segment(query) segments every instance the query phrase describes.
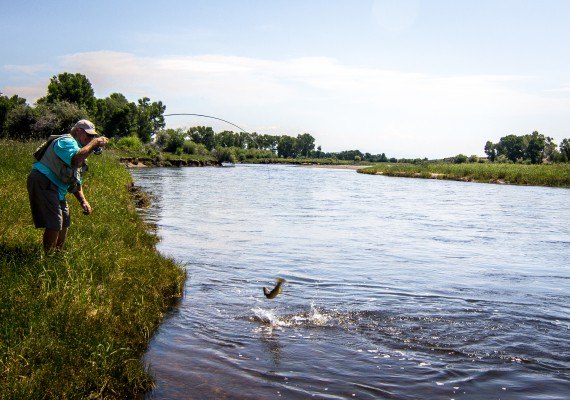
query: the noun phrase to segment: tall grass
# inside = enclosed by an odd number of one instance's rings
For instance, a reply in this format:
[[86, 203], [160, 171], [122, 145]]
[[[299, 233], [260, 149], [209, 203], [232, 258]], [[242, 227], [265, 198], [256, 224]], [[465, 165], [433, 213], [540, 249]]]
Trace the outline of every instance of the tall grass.
[[151, 336], [167, 310], [181, 295], [184, 273], [180, 266], [158, 254], [155, 249], [156, 238], [138, 216], [129, 194], [130, 175], [109, 152], [89, 158], [89, 168], [84, 190], [94, 210], [91, 216], [83, 216], [75, 198], [68, 196], [72, 217], [72, 224], [63, 254], [45, 258], [41, 244], [42, 230], [33, 229], [27, 197], [26, 180], [32, 161], [31, 153], [37, 144], [0, 141], [0, 284], [0, 399], [131, 398], [151, 388], [153, 381], [140, 362], [140, 358]]
[[384, 163], [360, 170], [357, 172], [369, 174], [381, 174], [391, 176], [398, 176], [443, 179], [512, 184], [561, 187], [570, 187], [570, 164], [549, 164], [533, 165], [511, 164], [480, 163], [468, 164], [431, 163], [413, 164], [400, 164]]

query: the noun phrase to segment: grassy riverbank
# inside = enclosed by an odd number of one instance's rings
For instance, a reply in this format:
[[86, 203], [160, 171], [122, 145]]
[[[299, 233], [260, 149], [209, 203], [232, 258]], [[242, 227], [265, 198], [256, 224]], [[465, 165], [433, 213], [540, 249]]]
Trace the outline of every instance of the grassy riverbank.
[[32, 227], [25, 182], [32, 162], [31, 154], [37, 143], [0, 142], [0, 258], [0, 399], [77, 398], [132, 398], [152, 387], [151, 379], [140, 362], [140, 358], [151, 336], [167, 310], [180, 297], [184, 278], [184, 271], [171, 260], [164, 258], [155, 251], [156, 238], [138, 216], [128, 190], [132, 177], [110, 153], [89, 157], [90, 169], [86, 178], [85, 193], [95, 212], [89, 216], [83, 216], [75, 198], [68, 196], [72, 217], [72, 223], [64, 254], [45, 258], [41, 246], [42, 231]]
[[368, 174], [380, 174], [390, 176], [396, 176], [456, 180], [495, 183], [560, 187], [570, 187], [570, 163], [532, 165], [512, 164], [478, 163], [460, 164], [438, 163], [404, 164], [385, 163], [362, 169], [357, 172]]

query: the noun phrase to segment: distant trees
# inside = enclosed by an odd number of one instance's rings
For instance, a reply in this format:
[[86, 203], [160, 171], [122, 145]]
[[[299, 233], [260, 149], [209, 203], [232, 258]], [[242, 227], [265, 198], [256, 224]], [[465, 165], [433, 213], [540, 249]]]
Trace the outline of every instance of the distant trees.
[[522, 162], [526, 162], [534, 164], [539, 164], [545, 161], [554, 162], [563, 162], [567, 161], [568, 157], [564, 158], [564, 152], [563, 148], [568, 139], [564, 139], [560, 146], [559, 152], [556, 145], [551, 137], [546, 137], [535, 130], [532, 134], [522, 135], [508, 135], [501, 138], [498, 143], [494, 143], [487, 141], [483, 149], [491, 162], [497, 161]]

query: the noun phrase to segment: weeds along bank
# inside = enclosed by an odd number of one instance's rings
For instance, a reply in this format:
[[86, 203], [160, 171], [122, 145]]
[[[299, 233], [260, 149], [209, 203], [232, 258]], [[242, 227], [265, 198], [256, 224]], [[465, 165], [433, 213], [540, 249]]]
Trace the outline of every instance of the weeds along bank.
[[409, 164], [400, 164], [384, 163], [367, 168], [361, 169], [357, 172], [368, 174], [380, 174], [390, 176], [396, 176], [456, 180], [495, 183], [503, 183], [524, 185], [563, 187], [570, 187], [570, 163], [529, 165], [517, 164], [483, 163], [467, 164], [433, 163]]
[[152, 381], [139, 360], [151, 336], [167, 310], [180, 297], [184, 279], [182, 268], [159, 254], [155, 249], [156, 238], [137, 214], [128, 190], [131, 178], [127, 170], [109, 153], [89, 157], [89, 170], [85, 179], [85, 191], [94, 209], [92, 216], [84, 216], [75, 198], [67, 197], [73, 218], [64, 254], [48, 258], [42, 256], [41, 236], [44, 231], [34, 229], [31, 220], [26, 188], [26, 179], [32, 163], [32, 153], [39, 143], [0, 142], [0, 310], [0, 399], [71, 398], [132, 398], [151, 387]]

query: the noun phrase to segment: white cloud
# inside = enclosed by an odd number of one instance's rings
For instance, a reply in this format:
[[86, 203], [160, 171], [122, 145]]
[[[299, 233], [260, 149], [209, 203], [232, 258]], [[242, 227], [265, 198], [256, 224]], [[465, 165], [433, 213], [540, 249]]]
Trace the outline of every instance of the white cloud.
[[[539, 78], [513, 75], [478, 75], [446, 76], [385, 70], [377, 68], [341, 64], [334, 59], [318, 57], [274, 60], [214, 55], [164, 57], [160, 58], [140, 57], [127, 53], [105, 51], [73, 54], [61, 58], [56, 71], [81, 72], [90, 79], [98, 97], [104, 97], [113, 92], [123, 93], [131, 100], [145, 96], [165, 102], [168, 113], [191, 112], [210, 114], [229, 120], [249, 130], [264, 133], [287, 134], [311, 133], [324, 150], [335, 151], [350, 148], [399, 156], [423, 156], [436, 157], [464, 153], [481, 153], [486, 139], [497, 140], [500, 136], [553, 127], [568, 127], [563, 116], [570, 107], [570, 99], [543, 95], [525, 90], [524, 85]], [[549, 123], [544, 122], [544, 116], [551, 118]], [[270, 133], [267, 127], [274, 127]]]

